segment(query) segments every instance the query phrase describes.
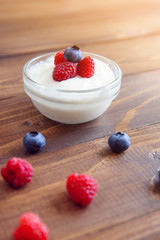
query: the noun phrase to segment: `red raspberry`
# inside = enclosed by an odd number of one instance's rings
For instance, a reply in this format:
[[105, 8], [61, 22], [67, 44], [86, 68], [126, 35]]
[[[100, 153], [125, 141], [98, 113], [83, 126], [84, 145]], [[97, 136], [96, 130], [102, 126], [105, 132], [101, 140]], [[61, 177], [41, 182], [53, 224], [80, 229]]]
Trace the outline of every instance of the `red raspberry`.
[[63, 62], [66, 62], [66, 59], [64, 57], [64, 51], [66, 50], [63, 50], [59, 52], [55, 55], [54, 64], [57, 65]]
[[55, 66], [54, 70], [53, 71], [53, 79], [56, 81], [60, 81], [67, 80], [67, 79], [75, 77], [77, 72], [77, 65], [76, 63], [68, 62], [64, 62], [60, 64]]
[[83, 206], [90, 204], [93, 199], [96, 192], [97, 192], [97, 188], [98, 186], [96, 181], [91, 177], [86, 175], [74, 173], [68, 177], [66, 185], [68, 192], [70, 196], [74, 202], [82, 205]]
[[14, 187], [21, 187], [25, 185], [26, 183], [30, 182], [33, 175], [33, 170], [32, 165], [31, 165], [25, 160], [19, 158], [13, 157], [8, 162], [6, 166], [1, 169], [1, 174], [5, 181], [7, 182]]
[[80, 61], [79, 62], [77, 66], [77, 74], [82, 77], [85, 78], [89, 78], [93, 76], [94, 74], [95, 68], [95, 64], [93, 58], [92, 58], [88, 56], [86, 57]]
[[40, 219], [36, 214], [32, 213], [25, 213], [20, 217], [18, 229], [17, 227], [13, 233], [13, 238], [16, 240], [46, 240], [48, 239], [49, 231], [47, 227]]

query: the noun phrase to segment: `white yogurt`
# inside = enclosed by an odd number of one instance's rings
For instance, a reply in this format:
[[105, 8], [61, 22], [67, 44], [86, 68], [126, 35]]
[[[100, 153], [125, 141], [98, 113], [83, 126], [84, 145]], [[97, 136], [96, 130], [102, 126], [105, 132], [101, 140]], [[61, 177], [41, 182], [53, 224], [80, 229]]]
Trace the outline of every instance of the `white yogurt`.
[[106, 85], [113, 81], [115, 78], [115, 76], [113, 72], [109, 66], [105, 63], [95, 58], [94, 57], [95, 67], [95, 71], [94, 75], [90, 78], [83, 78], [79, 76], [59, 82], [53, 80], [52, 76], [54, 65], [54, 56], [52, 56], [43, 61], [41, 61], [37, 63], [30, 68], [28, 72], [29, 77], [35, 81], [36, 82], [45, 86], [51, 87], [55, 89], [70, 90], [86, 90], [98, 88]]
[[30, 97], [33, 103], [40, 112], [45, 116], [51, 119], [62, 123], [73, 124], [87, 122], [96, 118], [105, 112], [110, 105], [113, 99], [118, 95], [121, 83], [121, 71], [119, 67], [113, 62], [108, 59], [93, 54], [87, 53], [83, 53], [83, 57], [87, 56], [91, 56], [94, 60], [95, 64], [95, 71], [94, 75], [90, 78], [82, 78], [78, 76], [59, 82], [53, 80], [52, 76], [54, 65], [54, 55], [51, 53], [29, 61], [25, 66], [23, 75], [24, 83], [24, 88], [26, 92]]

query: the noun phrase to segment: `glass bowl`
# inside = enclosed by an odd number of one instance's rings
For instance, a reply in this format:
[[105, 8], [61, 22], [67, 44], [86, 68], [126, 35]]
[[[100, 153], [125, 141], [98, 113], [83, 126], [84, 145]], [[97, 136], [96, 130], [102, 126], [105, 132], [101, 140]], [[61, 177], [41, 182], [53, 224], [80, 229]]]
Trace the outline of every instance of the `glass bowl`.
[[82, 57], [89, 56], [100, 60], [107, 64], [113, 72], [115, 77], [113, 81], [108, 84], [104, 86], [87, 90], [61, 90], [46, 86], [38, 83], [33, 79], [30, 78], [28, 74], [29, 69], [35, 64], [48, 58], [52, 56], [54, 57], [57, 52], [53, 52], [39, 56], [28, 61], [24, 66], [23, 71], [24, 89], [26, 93], [31, 99], [34, 105], [38, 110], [42, 114], [48, 118], [53, 120], [59, 122], [67, 124], [77, 124], [87, 122], [97, 118], [105, 112], [118, 94], [120, 89], [121, 83], [122, 74], [121, 70], [117, 64], [109, 59], [95, 54], [84, 52], [82, 53]]

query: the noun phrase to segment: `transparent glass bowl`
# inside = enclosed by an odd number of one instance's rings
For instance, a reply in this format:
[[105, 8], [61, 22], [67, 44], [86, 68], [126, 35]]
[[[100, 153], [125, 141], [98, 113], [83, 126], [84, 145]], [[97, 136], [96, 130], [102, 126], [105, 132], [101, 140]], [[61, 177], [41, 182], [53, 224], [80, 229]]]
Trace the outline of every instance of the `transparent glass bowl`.
[[39, 61], [43, 61], [49, 57], [54, 56], [57, 52], [52, 52], [54, 53], [45, 54], [32, 59], [27, 62], [24, 67], [23, 70], [24, 90], [31, 99], [36, 108], [40, 111], [39, 112], [48, 118], [62, 123], [69, 124], [75, 124], [87, 122], [92, 120], [98, 117], [104, 113], [118, 94], [120, 89], [121, 83], [122, 74], [121, 70], [117, 64], [109, 59], [95, 54], [83, 52], [82, 55], [83, 57], [88, 56], [99, 59], [109, 65], [115, 76], [115, 79], [110, 83], [102, 87], [86, 90], [60, 90], [39, 84], [29, 77], [27, 73], [30, 68]]

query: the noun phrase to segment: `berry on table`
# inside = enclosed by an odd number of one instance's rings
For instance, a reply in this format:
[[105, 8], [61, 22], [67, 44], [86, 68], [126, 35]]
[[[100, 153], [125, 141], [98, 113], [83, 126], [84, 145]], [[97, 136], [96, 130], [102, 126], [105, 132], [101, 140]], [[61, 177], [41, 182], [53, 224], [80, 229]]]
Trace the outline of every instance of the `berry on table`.
[[48, 238], [49, 232], [48, 228], [41, 220], [38, 215], [30, 212], [22, 215], [19, 220], [19, 224], [17, 228], [14, 230], [13, 235], [13, 239], [16, 240], [47, 240]]
[[61, 50], [63, 51], [57, 52], [57, 54], [55, 56], [54, 60], [54, 64], [57, 65], [63, 62], [67, 62], [66, 61], [64, 57], [64, 51], [66, 50]]
[[97, 191], [98, 185], [96, 181], [90, 176], [86, 176], [88, 175], [73, 173], [75, 174], [70, 175], [67, 180], [66, 185], [69, 195], [75, 203], [79, 204], [83, 206], [90, 204], [93, 199], [95, 194]]
[[40, 133], [36, 131], [33, 131], [26, 133], [23, 139], [23, 143], [25, 148], [26, 148], [28, 152], [33, 153], [39, 152], [45, 145], [46, 141], [44, 136]]
[[89, 56], [86, 57], [79, 62], [77, 66], [77, 74], [82, 77], [85, 78], [89, 78], [93, 76], [95, 71], [95, 64], [93, 58]]
[[20, 158], [12, 157], [8, 162], [6, 166], [1, 169], [1, 174], [5, 181], [9, 183], [12, 186], [17, 188], [20, 187], [24, 186], [26, 184], [31, 181], [33, 174], [33, 170], [32, 165], [27, 162], [26, 160]]
[[67, 79], [75, 77], [77, 72], [77, 64], [75, 63], [68, 62], [64, 62], [56, 66], [55, 67], [53, 71], [53, 79], [56, 81], [60, 81], [67, 80]]
[[119, 153], [125, 151], [129, 147], [131, 143], [130, 138], [126, 133], [122, 132], [117, 132], [113, 134], [109, 137], [108, 142], [109, 147], [111, 148], [113, 152], [115, 152]]
[[68, 62], [72, 62], [77, 63], [82, 59], [82, 54], [80, 50], [77, 46], [71, 46], [73, 47], [68, 47], [64, 52], [64, 57]]
[[159, 180], [160, 182], [160, 167], [157, 171]]

